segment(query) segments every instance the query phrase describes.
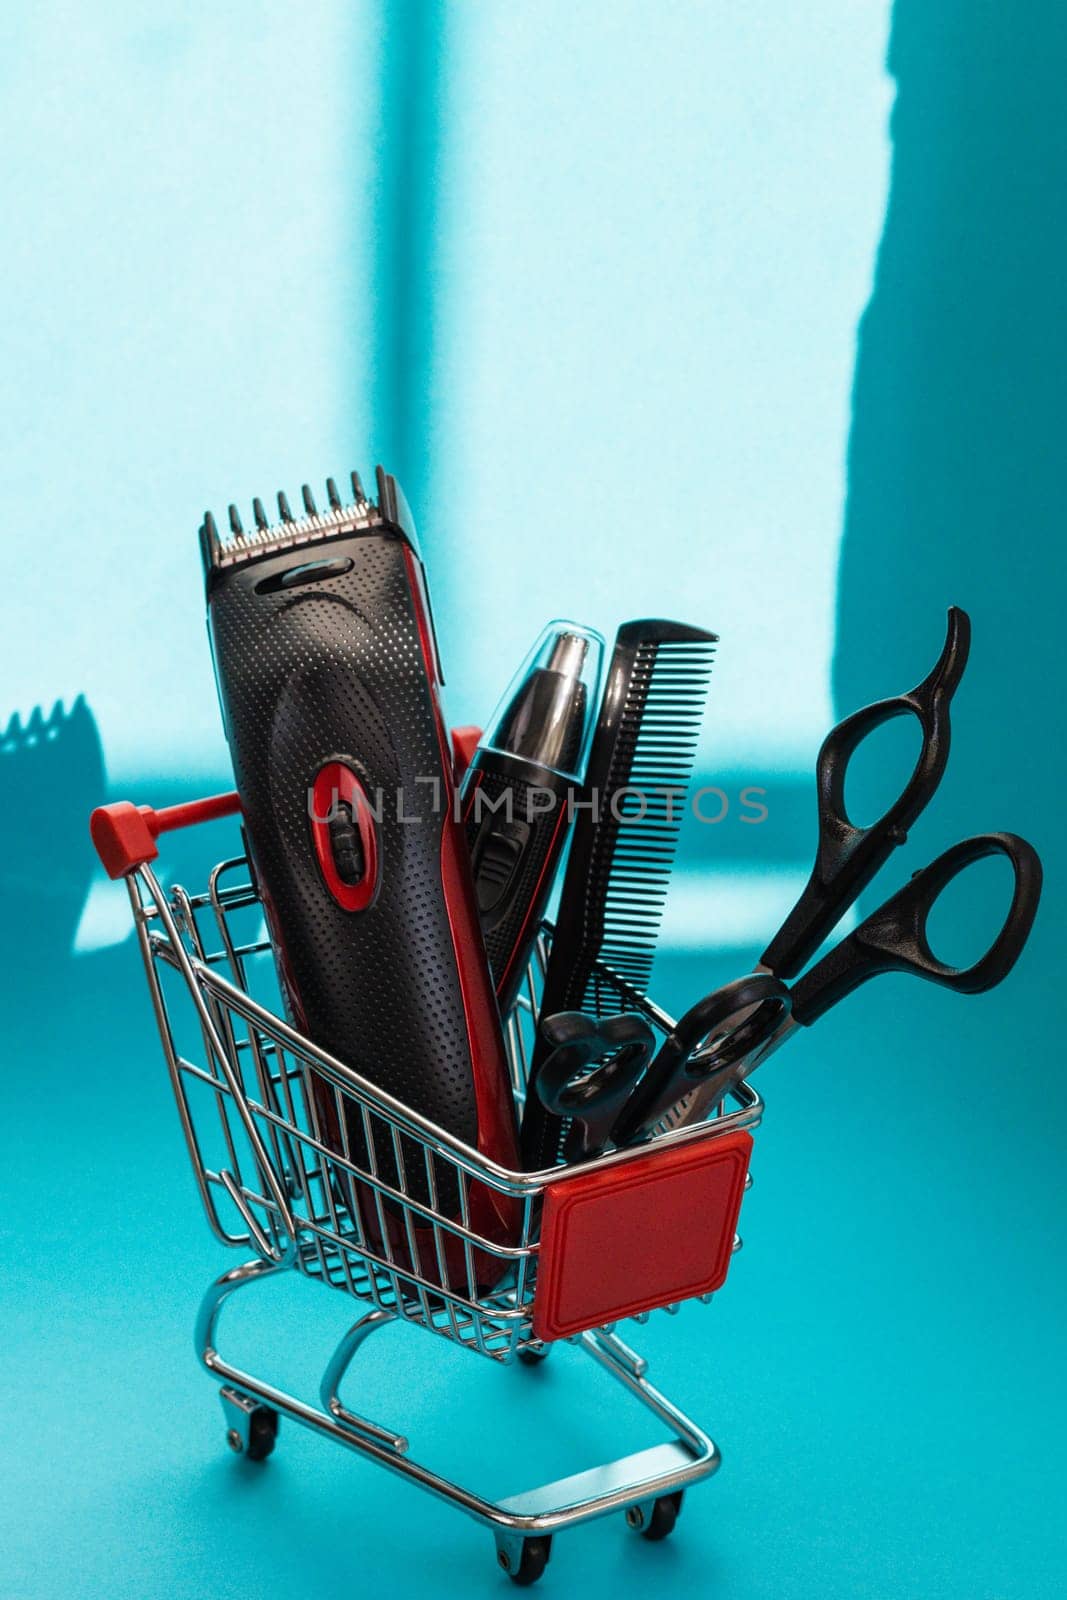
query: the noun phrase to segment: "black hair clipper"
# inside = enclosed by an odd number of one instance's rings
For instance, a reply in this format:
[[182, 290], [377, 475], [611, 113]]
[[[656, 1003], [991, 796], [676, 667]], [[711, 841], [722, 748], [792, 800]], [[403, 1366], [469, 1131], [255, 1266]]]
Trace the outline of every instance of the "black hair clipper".
[[[236, 508], [230, 507], [231, 538], [223, 543], [210, 513], [201, 528], [210, 633], [222, 712], [240, 796], [250, 854], [269, 924], [286, 1003], [294, 1023], [312, 1041], [420, 1114], [507, 1167], [516, 1164], [515, 1118], [500, 1024], [489, 978], [462, 826], [456, 817], [451, 757], [439, 699], [441, 676], [422, 564], [410, 514], [395, 480], [378, 468], [376, 506], [352, 474], [353, 500], [345, 505], [328, 479], [328, 507], [319, 513], [307, 486], [299, 518], [279, 493], [280, 520], [271, 526], [257, 499], [254, 528], [244, 532]], [[506, 1242], [513, 1226], [506, 1201], [474, 1185], [471, 1224], [495, 1241]], [[325, 1143], [340, 1149], [336, 1103], [321, 1079], [314, 1096]], [[425, 1205], [432, 1199], [420, 1148], [403, 1152], [407, 1190]], [[366, 1168], [368, 1138], [354, 1105], [344, 1126], [353, 1162]], [[452, 1171], [438, 1164], [436, 1204], [449, 1214], [461, 1204]], [[373, 1241], [382, 1244], [374, 1208], [355, 1182], [356, 1202]], [[398, 1185], [395, 1155], [377, 1150], [379, 1175]], [[417, 1265], [432, 1278], [439, 1271], [431, 1244]], [[401, 1226], [391, 1254], [401, 1261], [406, 1247]]]
[[501, 1014], [507, 1013], [519, 990], [574, 819], [573, 799], [583, 782], [599, 700], [605, 641], [595, 632], [571, 622], [553, 621], [543, 630], [506, 693], [463, 778], [463, 802], [478, 905], [487, 952]]

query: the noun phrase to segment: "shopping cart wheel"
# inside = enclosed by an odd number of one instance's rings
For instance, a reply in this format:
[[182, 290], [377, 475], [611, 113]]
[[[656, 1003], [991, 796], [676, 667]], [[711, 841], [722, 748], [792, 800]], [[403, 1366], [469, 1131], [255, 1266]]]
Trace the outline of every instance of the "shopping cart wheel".
[[523, 1537], [517, 1560], [512, 1549], [498, 1546], [498, 1563], [514, 1583], [520, 1586], [529, 1586], [540, 1578], [550, 1558], [552, 1535]]
[[231, 1450], [253, 1461], [263, 1461], [272, 1453], [276, 1441], [279, 1418], [277, 1411], [256, 1401], [251, 1395], [225, 1385], [219, 1392], [226, 1421], [226, 1441]]
[[521, 1363], [530, 1366], [538, 1366], [549, 1356], [549, 1346], [522, 1348], [518, 1352], [518, 1358]]
[[278, 1413], [272, 1409], [264, 1406], [258, 1406], [248, 1414], [246, 1428], [231, 1428], [227, 1430], [226, 1439], [230, 1449], [252, 1461], [263, 1461], [271, 1454], [275, 1446], [278, 1427]]
[[683, 1491], [679, 1491], [656, 1499], [649, 1510], [639, 1506], [631, 1507], [626, 1514], [627, 1524], [651, 1542], [666, 1539], [673, 1530], [682, 1505]]
[[279, 1416], [274, 1409], [264, 1406], [258, 1406], [251, 1414], [249, 1421], [249, 1439], [245, 1453], [248, 1459], [255, 1461], [265, 1460], [272, 1452], [276, 1444]]

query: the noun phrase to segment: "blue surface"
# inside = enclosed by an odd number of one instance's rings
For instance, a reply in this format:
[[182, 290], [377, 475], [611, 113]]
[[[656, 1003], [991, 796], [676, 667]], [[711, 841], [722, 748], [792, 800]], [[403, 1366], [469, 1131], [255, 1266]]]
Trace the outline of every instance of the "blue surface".
[[[343, 7], [315, 6], [303, 40], [240, 6], [219, 36], [213, 10], [176, 35], [136, 34], [102, 6], [96, 56], [63, 7], [41, 11], [43, 34], [15, 27], [15, 122], [49, 59], [60, 76], [59, 104], [83, 106], [49, 180], [77, 191], [72, 154], [106, 123], [117, 148], [163, 104], [166, 127], [209, 114], [160, 188], [139, 175], [138, 205], [103, 228], [81, 276], [88, 332], [34, 262], [48, 243], [31, 232], [5, 262], [41, 324], [66, 330], [54, 357], [13, 317], [11, 416], [35, 393], [40, 412], [10, 457], [60, 474], [42, 526], [77, 568], [79, 538], [106, 559], [109, 638], [78, 609], [88, 567], [62, 588], [23, 560], [14, 599], [30, 622], [7, 677], [14, 706], [88, 689], [89, 704], [58, 733], [12, 737], [1, 752], [5, 1100], [0, 1132], [3, 1370], [0, 1593], [18, 1600], [89, 1596], [502, 1592], [487, 1535], [400, 1483], [290, 1425], [265, 1468], [234, 1460], [224, 1448], [221, 1409], [191, 1353], [192, 1320], [202, 1285], [231, 1264], [202, 1227], [132, 945], [83, 912], [92, 874], [82, 819], [110, 791], [164, 803], [223, 778], [188, 528], [206, 499], [336, 465], [353, 430], [401, 467], [417, 500], [446, 485], [448, 428], [447, 300], [417, 268], [437, 241], [436, 274], [456, 290], [457, 242], [444, 227], [471, 54], [500, 42], [441, 11], [361, 9], [358, 42]], [[753, 739], [722, 723], [716, 767], [767, 779], [772, 813], [764, 828], [689, 831], [685, 891], [722, 937], [704, 953], [680, 938], [658, 964], [656, 996], [675, 1011], [758, 953], [757, 931], [717, 929], [716, 891], [723, 874], [783, 893], [809, 847], [814, 722], [778, 757], [796, 651], [815, 650], [838, 712], [916, 680], [934, 659], [948, 602], [967, 605], [976, 631], [942, 795], [886, 877], [889, 887], [960, 834], [1008, 825], [1032, 837], [1047, 861], [1046, 897], [1027, 958], [1000, 992], [968, 1002], [897, 978], [870, 986], [769, 1065], [741, 1255], [716, 1303], [632, 1331], [659, 1384], [710, 1429], [725, 1453], [721, 1476], [692, 1495], [675, 1541], [647, 1546], [613, 1519], [559, 1538], [543, 1593], [714, 1592], [725, 1600], [836, 1597], [1038, 1600], [1067, 1588], [1063, 1493], [1067, 1094], [1063, 1082], [1062, 626], [1062, 197], [1067, 155], [1060, 104], [1067, 26], [1051, 3], [1006, 9], [897, 0], [888, 64], [896, 87], [889, 201], [856, 350], [843, 517], [820, 467], [829, 515], [844, 521], [839, 584], [831, 580], [838, 525], [754, 543], [750, 611], [729, 591], [733, 634], [759, 627], [765, 579], [813, 568], [810, 605], [837, 624], [832, 681], [829, 623], [808, 640], [772, 624], [759, 670], [742, 683]], [[505, 1373], [408, 1330], [385, 1329], [366, 1349], [366, 1386], [352, 1402], [411, 1436], [413, 1450], [501, 1495], [656, 1436], [642, 1418], [633, 1438], [606, 1382], [587, 1388], [576, 1357]], [[242, 197], [249, 223], [305, 195], [314, 259], [233, 280], [213, 269], [161, 304], [173, 244], [194, 237], [189, 217], [160, 242], [158, 231], [184, 195]], [[264, 1288], [262, 1309], [233, 1319], [231, 1349], [306, 1387], [351, 1313], [343, 1298], [295, 1281]], [[705, 136], [703, 102], [771, 47], [725, 7], [708, 7], [663, 159]], [[617, 408], [621, 461], [667, 402], [686, 413], [675, 465], [682, 469], [723, 371], [676, 348], [660, 377], [659, 404]], [[776, 528], [806, 485], [773, 457], [774, 435], [749, 406], [749, 469]], [[666, 81], [647, 14], [627, 7], [603, 82]], [[349, 82], [417, 86], [440, 114], [392, 141], [395, 120], [353, 108]], [[96, 506], [125, 443], [150, 514], [86, 516], [74, 478], [91, 470]], [[274, 351], [255, 384], [228, 377], [194, 406], [218, 328], [240, 352]], [[859, 69], [867, 46], [826, 8], [797, 51]], [[225, 824], [167, 848], [171, 873], [192, 884], [233, 841]], [[494, 448], [506, 464], [526, 402], [546, 438], [551, 371], [509, 401]], [[398, 351], [401, 370], [377, 397], [352, 349], [373, 322], [377, 363]], [[976, 897], [961, 894], [938, 930], [950, 957], [975, 935]], [[480, 546], [452, 522], [426, 551], [447, 576]], [[620, 569], [651, 583], [639, 524], [614, 521]], [[301, 346], [315, 378], [298, 398], [284, 382], [296, 353], [265, 338], [276, 322]], [[266, 82], [275, 117], [258, 163], [243, 118]], [[881, 55], [866, 89], [845, 90], [844, 144], [879, 91]], [[838, 413], [833, 369], [823, 363], [809, 402], [825, 428]], [[795, 382], [805, 343], [774, 340], [766, 372]], [[283, 93], [290, 79], [320, 86], [311, 132]], [[479, 634], [456, 589], [443, 602], [442, 635]], [[561, 349], [552, 297], [528, 310], [544, 350]], [[627, 386], [604, 337], [586, 356], [608, 366], [600, 398]], [[105, 361], [124, 304], [134, 304], [126, 358]], [[402, 320], [437, 320], [436, 367]], [[406, 197], [400, 208], [374, 190], [371, 151]], [[70, 255], [79, 229], [62, 199], [49, 221]], [[568, 306], [568, 359], [582, 376], [578, 303]], [[102, 120], [87, 84], [134, 99]], [[58, 358], [71, 375], [53, 405], [41, 374]], [[373, 252], [346, 210], [355, 193], [367, 203]], [[741, 538], [756, 501], [715, 512]], [[199, 667], [168, 690], [170, 660], [195, 650]], [[572, 582], [599, 605], [588, 560], [576, 554]], [[672, 9], [668, 54], [689, 37], [685, 6]], [[38, 193], [46, 158], [5, 180]], [[741, 447], [716, 413], [710, 442], [734, 456]], [[182, 730], [162, 753], [140, 735], [162, 724]], [[127, 279], [112, 275], [134, 233], [141, 252]], [[734, 162], [761, 141], [773, 135], [741, 125]], [[831, 210], [843, 217], [859, 175], [852, 165]], [[612, 457], [606, 416], [588, 460]], [[676, 217], [697, 179], [687, 167], [674, 194]], [[341, 324], [346, 360], [335, 362], [326, 335]], [[405, 282], [380, 322], [367, 311]], [[837, 285], [838, 322], [858, 311]], [[826, 310], [818, 350], [840, 331]], [[122, 741], [122, 693], [137, 737]], [[201, 261], [186, 243], [178, 281]], [[475, 414], [491, 421], [491, 383]]]
[[[1062, 1188], [1053, 1109], [1018, 1091], [990, 1106], [974, 1096], [990, 1065], [972, 1053], [981, 1027], [1003, 1037], [1011, 1006], [977, 1001], [975, 1031], [917, 1087], [895, 988], [865, 998], [863, 1059], [857, 1060], [857, 1024], [843, 1010], [764, 1082], [770, 1105], [742, 1218], [747, 1244], [717, 1302], [633, 1331], [658, 1383], [712, 1431], [726, 1456], [720, 1478], [692, 1494], [675, 1544], [653, 1549], [611, 1519], [558, 1540], [547, 1593], [640, 1593], [650, 1584], [714, 1587], [723, 1596], [1053, 1595], [1063, 1588], [1062, 1499], [1056, 1466], [1062, 1432]], [[230, 1457], [213, 1386], [192, 1360], [191, 1325], [200, 1288], [229, 1263], [196, 1220], [196, 1202], [142, 996], [119, 1011], [114, 998], [133, 985], [133, 951], [83, 958], [63, 1005], [11, 1058], [34, 1067], [11, 1081], [4, 1141], [5, 1515], [4, 1594], [244, 1595], [258, 1588], [308, 1597], [356, 1586], [419, 1594], [435, 1572], [451, 1592], [493, 1590], [491, 1541], [471, 1524], [354, 1458], [284, 1424], [277, 1453], [260, 1469]], [[586, 1389], [570, 1351], [558, 1369], [499, 1371], [410, 1330], [384, 1329], [367, 1348], [367, 1386], [351, 1390], [353, 1403], [411, 1435], [413, 1450], [501, 1495], [655, 1437], [642, 1417], [631, 1439], [605, 1381]], [[341, 1296], [297, 1282], [263, 1287], [262, 1315], [236, 1316], [222, 1347], [265, 1373], [315, 1387], [317, 1371], [350, 1314]], [[693, 979], [680, 968], [664, 971], [661, 992], [673, 1004]], [[945, 997], [939, 1039], [958, 1041], [959, 1013]]]

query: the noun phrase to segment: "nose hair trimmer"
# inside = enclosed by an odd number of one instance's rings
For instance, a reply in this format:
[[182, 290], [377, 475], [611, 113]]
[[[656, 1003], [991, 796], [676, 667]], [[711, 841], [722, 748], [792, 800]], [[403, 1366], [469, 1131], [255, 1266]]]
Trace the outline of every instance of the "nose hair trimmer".
[[573, 622], [553, 621], [542, 631], [503, 699], [464, 776], [463, 803], [482, 930], [501, 1013], [505, 1016], [518, 993], [573, 820], [572, 797], [581, 788], [598, 702], [604, 643], [600, 635]]
[[[279, 494], [280, 520], [272, 526], [255, 500], [255, 528], [245, 532], [234, 507], [230, 512], [231, 538], [224, 543], [210, 514], [201, 531], [211, 640], [224, 723], [240, 794], [250, 855], [268, 918], [285, 1000], [294, 1024], [315, 1043], [414, 1110], [503, 1165], [514, 1168], [517, 1149], [514, 1114], [500, 1025], [484, 953], [464, 833], [454, 805], [452, 769], [439, 695], [441, 678], [423, 568], [409, 512], [395, 480], [377, 469], [378, 505], [370, 503], [354, 473], [352, 502], [344, 505], [331, 479], [328, 508], [319, 514], [307, 488], [300, 518]], [[432, 1201], [421, 1151], [414, 1145], [401, 1182], [392, 1151], [377, 1152], [380, 1176], [426, 1205]], [[505, 1243], [512, 1223], [504, 1201], [481, 1188], [471, 1202], [474, 1227]], [[435, 1207], [448, 1213], [461, 1205], [452, 1171], [437, 1163]], [[367, 1135], [357, 1111], [345, 1123], [353, 1161], [366, 1169]], [[337, 1114], [316, 1092], [324, 1141], [338, 1148]], [[378, 1213], [356, 1197], [365, 1221]]]

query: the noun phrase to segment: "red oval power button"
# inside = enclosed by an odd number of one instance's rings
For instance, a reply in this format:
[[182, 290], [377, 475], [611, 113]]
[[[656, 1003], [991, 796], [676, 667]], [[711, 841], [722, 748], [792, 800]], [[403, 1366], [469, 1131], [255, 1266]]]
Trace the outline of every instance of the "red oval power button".
[[313, 845], [321, 874], [333, 898], [347, 911], [359, 911], [369, 907], [377, 890], [379, 867], [378, 841], [374, 815], [361, 780], [350, 766], [339, 761], [325, 763], [317, 774], [311, 792], [310, 816]]

